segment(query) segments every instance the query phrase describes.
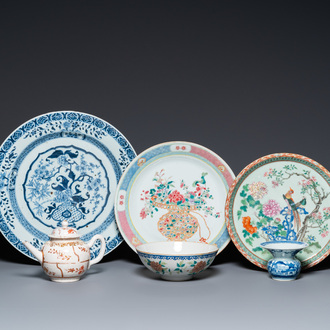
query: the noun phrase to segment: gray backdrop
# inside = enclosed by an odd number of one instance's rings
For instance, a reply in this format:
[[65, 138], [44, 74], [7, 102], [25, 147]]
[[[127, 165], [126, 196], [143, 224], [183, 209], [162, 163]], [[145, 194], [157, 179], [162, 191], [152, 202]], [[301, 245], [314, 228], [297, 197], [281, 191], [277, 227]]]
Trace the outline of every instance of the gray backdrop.
[[[138, 153], [155, 144], [167, 141], [182, 140], [201, 144], [219, 154], [229, 165], [236, 175], [248, 164], [259, 157], [276, 152], [291, 152], [308, 156], [330, 169], [328, 142], [330, 93], [329, 89], [330, 75], [329, 10], [325, 2], [283, 1], [85, 1], [32, 2], [3, 2], [0, 6], [0, 73], [0, 141], [4, 140], [15, 128], [36, 115], [55, 110], [77, 110], [101, 117], [123, 133]], [[4, 322], [18, 322], [12, 329], [24, 322], [24, 317], [15, 320], [17, 302], [12, 296], [26, 294], [37, 304], [43, 297], [37, 288], [44, 287], [46, 298], [66, 292], [71, 299], [89, 288], [89, 296], [96, 303], [119, 309], [109, 315], [106, 307], [99, 314], [93, 308], [90, 314], [97, 314], [99, 325], [131, 327], [145, 314], [142, 324], [148, 328], [196, 328], [206, 325], [242, 325], [261, 329], [273, 316], [273, 310], [264, 305], [260, 311], [260, 302], [267, 297], [274, 305], [286, 301], [288, 310], [304, 315], [296, 300], [312, 299], [301, 292], [313, 294], [313, 309], [323, 315], [326, 322], [326, 309], [322, 312], [324, 288], [330, 288], [325, 276], [330, 266], [329, 258], [305, 273], [295, 284], [280, 286], [268, 278], [267, 274], [245, 260], [231, 243], [217, 258], [208, 278], [183, 284], [156, 281], [144, 272], [135, 253], [124, 243], [106, 257], [85, 280], [65, 289], [48, 282], [34, 262], [21, 255], [0, 235], [1, 303]], [[164, 298], [158, 306], [173, 314], [178, 300], [196, 306], [196, 310], [183, 307], [175, 312], [185, 316], [170, 316], [148, 303]], [[314, 317], [308, 316], [297, 322], [297, 316], [287, 312], [284, 321], [289, 325], [312, 326]], [[32, 316], [34, 312], [29, 303], [22, 303], [19, 310], [35, 327], [42, 326]], [[106, 283], [117, 282], [104, 297], [102, 286], [93, 287], [107, 278]], [[249, 318], [252, 312], [260, 320], [253, 323]], [[8, 288], [7, 283], [16, 280], [13, 284], [17, 291]], [[225, 280], [229, 284], [219, 288], [215, 285]], [[144, 304], [142, 309], [137, 308], [134, 299]], [[186, 322], [189, 316], [197, 314], [193, 321]], [[219, 310], [228, 312], [212, 318]], [[200, 296], [210, 304], [201, 304]], [[311, 313], [309, 303], [305, 313]], [[129, 280], [123, 274], [131, 273]], [[243, 286], [247, 282], [250, 292]], [[127, 317], [133, 311], [135, 316]]]

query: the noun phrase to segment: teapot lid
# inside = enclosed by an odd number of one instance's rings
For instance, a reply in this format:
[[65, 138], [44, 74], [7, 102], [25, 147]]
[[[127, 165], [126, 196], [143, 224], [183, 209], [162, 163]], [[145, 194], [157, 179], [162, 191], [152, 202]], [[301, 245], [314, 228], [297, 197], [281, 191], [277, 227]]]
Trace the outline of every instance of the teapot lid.
[[58, 227], [53, 230], [51, 235], [48, 236], [51, 238], [57, 238], [61, 239], [74, 238], [79, 238], [79, 236], [76, 229], [72, 228], [73, 227], [68, 227], [68, 221], [64, 220], [63, 222], [62, 220], [62, 227]]

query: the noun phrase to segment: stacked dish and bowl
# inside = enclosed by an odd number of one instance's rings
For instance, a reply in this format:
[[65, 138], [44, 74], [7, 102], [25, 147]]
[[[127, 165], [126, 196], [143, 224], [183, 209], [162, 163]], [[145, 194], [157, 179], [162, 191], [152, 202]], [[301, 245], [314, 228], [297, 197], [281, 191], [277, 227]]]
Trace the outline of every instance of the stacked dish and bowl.
[[269, 271], [273, 279], [290, 280], [297, 278], [301, 268], [312, 267], [324, 259], [330, 252], [328, 221], [330, 217], [330, 174], [323, 166], [304, 156], [288, 153], [271, 154], [260, 158], [245, 167], [236, 178], [227, 163], [214, 152], [202, 146], [188, 142], [167, 142], [152, 147], [137, 155], [129, 142], [118, 130], [105, 121], [92, 115], [71, 111], [49, 113], [33, 118], [16, 129], [3, 143], [0, 149], [0, 229], [5, 238], [21, 253], [40, 262], [44, 270], [52, 280], [59, 282], [70, 282], [78, 280], [88, 268], [114, 249], [124, 240], [137, 253], [145, 266], [167, 280], [187, 280], [206, 269], [231, 240], [241, 253], [254, 264]]

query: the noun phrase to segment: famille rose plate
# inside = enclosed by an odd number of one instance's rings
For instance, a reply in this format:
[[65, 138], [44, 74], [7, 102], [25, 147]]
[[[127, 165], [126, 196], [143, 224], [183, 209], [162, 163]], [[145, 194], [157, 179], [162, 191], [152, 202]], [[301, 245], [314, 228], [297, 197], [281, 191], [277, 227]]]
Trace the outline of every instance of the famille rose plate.
[[266, 268], [268, 260], [271, 259], [271, 254], [260, 246], [261, 242], [274, 241], [299, 241], [307, 243], [309, 246], [296, 255], [304, 268], [312, 267], [324, 259], [330, 252], [330, 232], [329, 228], [330, 212], [330, 174], [323, 166], [308, 158], [300, 155], [288, 153], [280, 153], [266, 156], [256, 160], [246, 167], [236, 178], [228, 193], [225, 210], [227, 227], [232, 240], [240, 252], [250, 261], [261, 268]]
[[[0, 148], [0, 230], [7, 240], [18, 250], [29, 257], [34, 258], [23, 244], [26, 240], [37, 248], [41, 248], [44, 242], [49, 240], [48, 235], [65, 220], [69, 221], [69, 226], [76, 228], [82, 240], [89, 241], [94, 235], [99, 234], [105, 237], [107, 254], [123, 241], [116, 224], [114, 212], [114, 196], [121, 175], [130, 162], [136, 155], [131, 145], [119, 131], [103, 120], [91, 115], [72, 111], [49, 113], [33, 118], [16, 129], [5, 141]], [[96, 243], [91, 251], [91, 259], [96, 256], [100, 247]]]
[[135, 251], [137, 246], [143, 243], [159, 241], [198, 241], [217, 245], [220, 252], [228, 243], [230, 239], [225, 222], [224, 209], [227, 192], [234, 179], [234, 174], [226, 163], [215, 153], [199, 145], [186, 142], [167, 142], [148, 149], [135, 158], [125, 171], [118, 185], [115, 203], [116, 218], [119, 230], [130, 247]]

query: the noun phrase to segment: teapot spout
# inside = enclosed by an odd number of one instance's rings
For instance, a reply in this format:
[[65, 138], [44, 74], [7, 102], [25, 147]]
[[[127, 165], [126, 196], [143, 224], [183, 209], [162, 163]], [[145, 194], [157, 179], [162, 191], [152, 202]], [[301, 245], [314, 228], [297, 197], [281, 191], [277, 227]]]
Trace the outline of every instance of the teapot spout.
[[36, 248], [30, 243], [26, 241], [22, 243], [24, 244], [24, 246], [32, 253], [39, 262], [41, 265], [43, 260], [42, 254], [43, 253]]

